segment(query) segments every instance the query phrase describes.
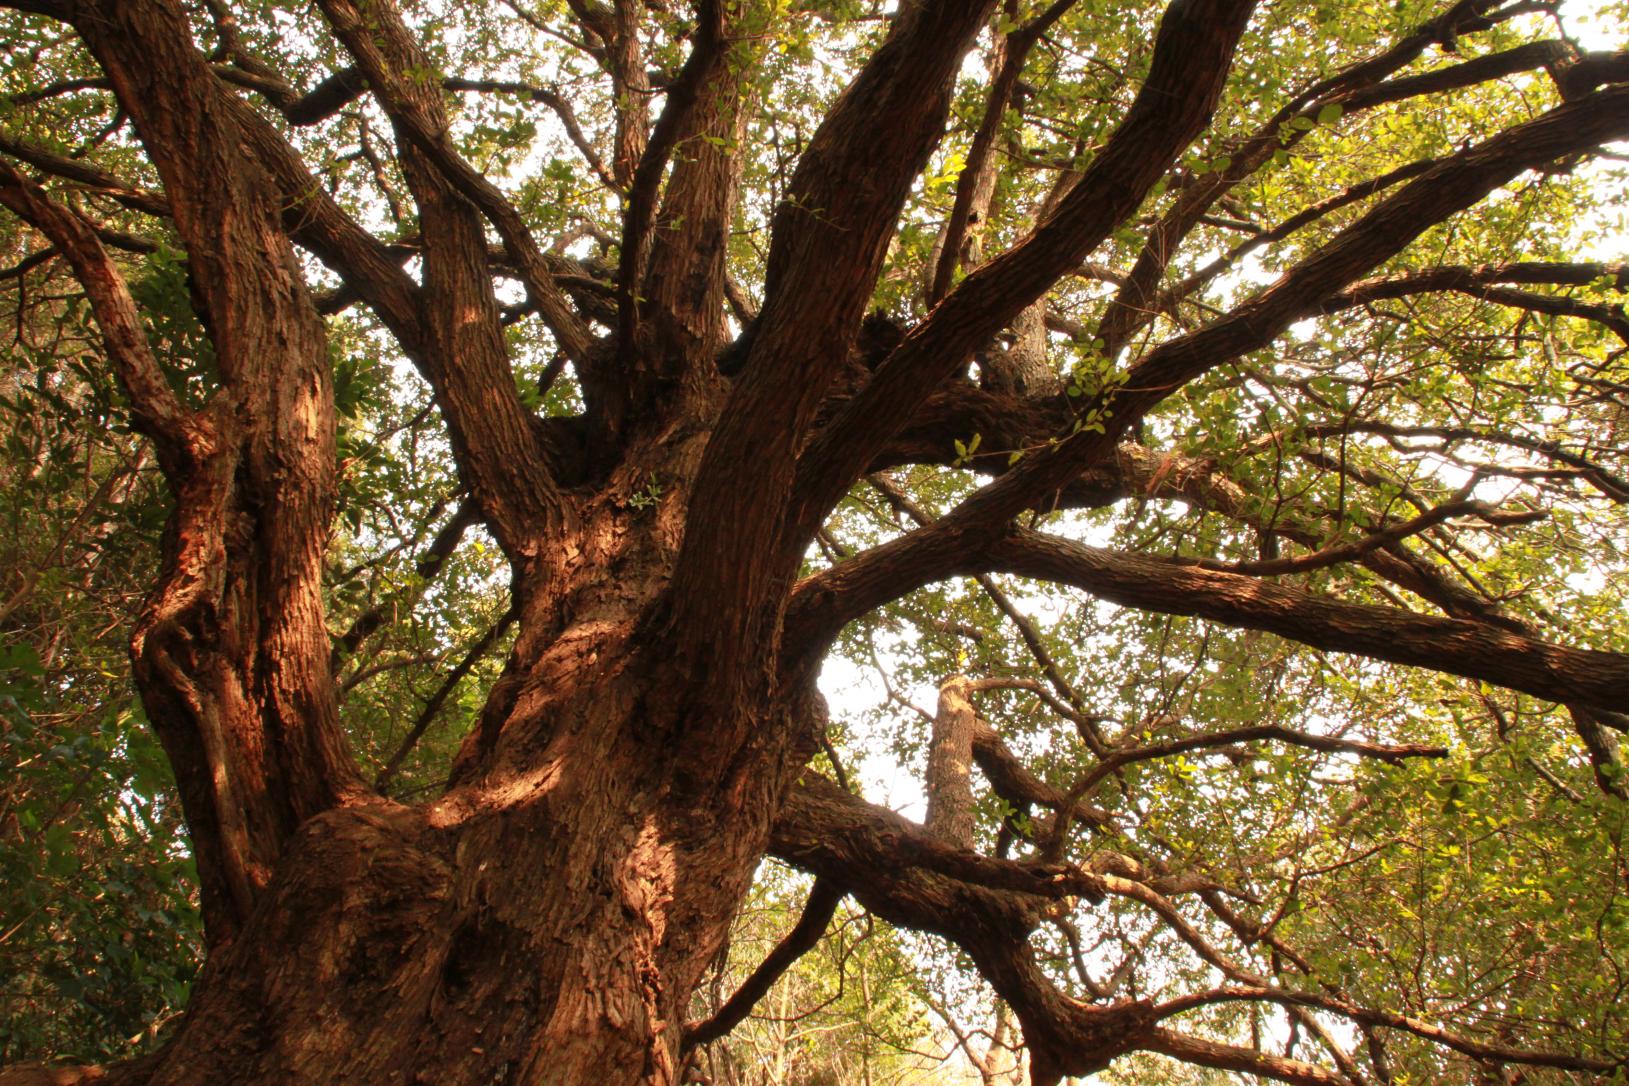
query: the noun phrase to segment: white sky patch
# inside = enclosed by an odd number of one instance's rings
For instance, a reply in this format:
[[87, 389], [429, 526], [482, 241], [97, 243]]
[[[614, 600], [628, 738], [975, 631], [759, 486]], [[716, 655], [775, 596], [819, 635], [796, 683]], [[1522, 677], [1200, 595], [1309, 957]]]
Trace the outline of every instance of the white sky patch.
[[1292, 323], [1285, 332], [1289, 337], [1300, 342], [1310, 341], [1316, 334], [1319, 322], [1317, 318], [1308, 318]]
[[1607, 5], [1598, 0], [1565, 0], [1559, 5], [1558, 12], [1567, 33], [1574, 37], [1580, 47], [1587, 50], [1616, 50], [1629, 46], [1629, 26], [1620, 15], [1606, 12]]
[[[1597, 179], [1608, 198], [1585, 226], [1600, 232], [1597, 238], [1578, 238], [1578, 260], [1621, 261], [1629, 250], [1629, 199], [1625, 199], [1622, 163], [1595, 159], [1581, 165], [1577, 171], [1584, 176]], [[1558, 9], [1561, 25], [1582, 49], [1589, 51], [1614, 51], [1629, 49], [1629, 22], [1619, 4], [1616, 12], [1609, 10], [1613, 6], [1600, 0], [1563, 0]], [[1617, 154], [1629, 154], [1629, 142], [1610, 145]]]

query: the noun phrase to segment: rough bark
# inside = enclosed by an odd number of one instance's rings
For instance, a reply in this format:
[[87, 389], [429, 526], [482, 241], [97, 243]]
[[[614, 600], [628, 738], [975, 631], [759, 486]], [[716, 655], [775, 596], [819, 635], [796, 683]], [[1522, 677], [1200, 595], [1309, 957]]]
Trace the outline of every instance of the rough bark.
[[973, 799], [971, 784], [974, 742], [978, 719], [972, 699], [974, 682], [965, 675], [953, 675], [941, 685], [931, 732], [925, 786], [927, 796], [926, 831], [948, 844], [965, 849], [973, 848]]
[[[1098, 432], [1086, 429], [1045, 368], [1044, 293], [1132, 217], [1209, 125], [1254, 5], [1248, 0], [1178, 0], [1163, 15], [1137, 101], [1086, 169], [1058, 184], [1028, 237], [991, 259], [964, 244], [992, 203], [992, 146], [1030, 50], [1070, 6], [1061, 0], [1007, 37], [923, 319], [856, 364], [863, 318], [914, 184], [944, 133], [956, 77], [993, 0], [906, 4], [804, 149], [770, 233], [762, 310], [730, 345], [727, 266], [758, 45], [739, 8], [701, 2], [655, 121], [646, 4], [569, 0], [581, 46], [611, 81], [608, 176], [626, 203], [618, 267], [603, 275], [546, 251], [511, 198], [458, 154], [445, 89], [476, 90], [491, 82], [444, 77], [391, 0], [319, 0], [344, 66], [304, 95], [252, 59], [228, 65], [201, 54], [181, 0], [10, 0], [3, 5], [67, 22], [128, 117], [163, 190], [141, 189], [75, 159], [0, 138], [0, 151], [51, 177], [112, 194], [124, 208], [163, 219], [182, 244], [221, 378], [208, 403], [184, 404], [155, 360], [105, 230], [19, 169], [0, 161], [0, 200], [62, 254], [85, 290], [137, 426], [152, 442], [175, 501], [158, 576], [130, 638], [136, 685], [175, 771], [199, 870], [210, 955], [183, 1022], [154, 1058], [114, 1069], [15, 1069], [0, 1082], [431, 1084], [676, 1084], [687, 1046], [721, 1033], [821, 931], [844, 892], [888, 919], [956, 942], [1022, 1022], [1037, 1084], [1094, 1072], [1136, 1048], [1297, 1084], [1340, 1081], [1313, 1064], [1191, 1037], [1160, 1024], [1190, 1005], [1072, 997], [1038, 964], [1030, 936], [1074, 905], [1117, 896], [1149, 911], [1237, 987], [1224, 997], [1323, 1010], [1424, 1037], [1469, 1056], [1599, 1071], [1599, 1062], [1485, 1045], [1339, 1001], [1299, 1002], [1212, 948], [1169, 898], [1216, 887], [1101, 848], [1080, 865], [1058, 861], [1069, 826], [1113, 827], [1089, 791], [1132, 761], [1264, 741], [1392, 762], [1441, 750], [1358, 742], [1263, 725], [1109, 748], [1028, 624], [1022, 634], [1097, 761], [1068, 792], [1032, 774], [977, 716], [972, 696], [996, 683], [956, 675], [942, 685], [928, 765], [928, 825], [920, 829], [805, 771], [827, 724], [813, 681], [819, 656], [846, 622], [935, 579], [1000, 571], [1065, 584], [1123, 605], [1273, 632], [1311, 646], [1437, 670], [1568, 703], [1601, 767], [1615, 765], [1629, 657], [1559, 644], [1444, 585], [1397, 545], [1431, 516], [1301, 559], [1226, 571], [1095, 548], [1013, 527], [1024, 509], [1178, 493], [1244, 517], [1238, 495], [1194, 465], [1119, 441], [1128, 425], [1186, 383], [1269, 342], [1293, 321], [1359, 304], [1439, 289], [1624, 330], [1620, 313], [1502, 286], [1589, 282], [1590, 265], [1446, 269], [1360, 281], [1426, 229], [1515, 177], [1629, 134], [1629, 87], [1612, 58], [1577, 62], [1565, 105], [1362, 193], [1403, 185], [1256, 298], [1143, 356]], [[323, 608], [323, 570], [338, 482], [325, 312], [362, 303], [430, 386], [467, 497], [420, 567], [431, 575], [478, 521], [499, 541], [513, 577], [514, 646], [438, 797], [397, 803], [366, 785], [346, 745], [331, 668], [379, 625], [378, 611], [331, 638]], [[968, 461], [998, 477], [941, 519], [796, 583], [805, 553], [845, 493], [877, 465]], [[411, 242], [375, 238], [324, 189], [286, 134], [363, 97], [388, 118], [419, 226]], [[716, 1021], [686, 1026], [689, 996], [718, 952], [759, 860], [771, 851], [819, 876], [805, 919]], [[1550, 46], [1386, 82], [1433, 41], [1492, 24], [1480, 0], [1465, 0], [1391, 50], [1297, 96], [1280, 121], [1335, 102], [1359, 109], [1558, 61]], [[1271, 150], [1259, 133], [1226, 175], [1192, 187], [1161, 223], [1104, 319], [1111, 350], [1143, 326], [1172, 246]], [[494, 270], [517, 277], [550, 338], [584, 394], [582, 417], [539, 419], [519, 391]], [[1001, 796], [1053, 809], [1052, 848], [1023, 863], [975, 850], [971, 773], [977, 763]], [[1244, 575], [1301, 571], [1354, 560], [1444, 608], [1448, 618], [1333, 598]], [[953, 375], [1010, 328], [1018, 335], [981, 390]], [[296, 244], [345, 281], [320, 309]], [[992, 437], [1003, 464], [949, 451], [970, 432]], [[1586, 477], [1620, 501], [1621, 478], [1597, 469]], [[1316, 545], [1310, 522], [1272, 527]]]

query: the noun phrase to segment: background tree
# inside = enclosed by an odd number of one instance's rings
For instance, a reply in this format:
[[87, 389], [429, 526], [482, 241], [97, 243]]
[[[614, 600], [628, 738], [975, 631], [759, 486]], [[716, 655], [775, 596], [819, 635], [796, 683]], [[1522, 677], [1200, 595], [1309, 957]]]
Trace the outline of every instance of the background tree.
[[123, 632], [151, 574], [164, 505], [142, 441], [127, 431], [114, 382], [96, 357], [96, 338], [69, 277], [36, 264], [37, 272], [19, 275], [6, 320], [14, 335], [0, 387], [8, 423], [4, 460], [3, 603], [4, 640], [0, 642], [0, 756], [9, 773], [0, 788], [0, 876], [8, 888], [0, 903], [0, 1063], [41, 1051], [88, 1059], [115, 1054], [180, 1009], [199, 949], [182, 826], [163, 752], [147, 727], [129, 684]]
[[[28, 964], [6, 1057], [145, 1049], [112, 1069], [54, 1074], [126, 1082], [671, 1083], [721, 1065], [709, 1048], [851, 902], [901, 932], [893, 961], [933, 973], [916, 991], [987, 1078], [1022, 1060], [1034, 1082], [1168, 1066], [1305, 1083], [1580, 1080], [1622, 1067], [1629, 646], [1624, 569], [1629, 272], [1611, 260], [1615, 141], [1629, 140], [1629, 53], [1584, 49], [1555, 9], [1531, 0], [1329, 6], [1190, 0], [1170, 4], [611, 4], [0, 0], [7, 46], [0, 199], [8, 210], [7, 498], [18, 562], [4, 590], [7, 873], [44, 854], [51, 883], [8, 891], [6, 953], [71, 937], [72, 952]], [[800, 918], [731, 998], [707, 988], [766, 853], [815, 877]], [[888, 749], [925, 781], [922, 825], [865, 799]], [[832, 653], [875, 670], [876, 705], [850, 692], [831, 714], [815, 683]], [[139, 712], [107, 660], [126, 636]], [[180, 1017], [187, 953], [195, 929], [206, 954]], [[200, 928], [178, 900], [192, 866]]]

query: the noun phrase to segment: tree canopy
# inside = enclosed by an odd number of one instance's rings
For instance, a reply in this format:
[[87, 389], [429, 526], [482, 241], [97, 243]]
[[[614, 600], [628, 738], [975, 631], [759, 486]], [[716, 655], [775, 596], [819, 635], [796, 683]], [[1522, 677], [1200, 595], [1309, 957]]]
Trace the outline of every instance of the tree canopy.
[[1629, 320], [1629, 5], [1581, 13], [1545, 0], [1193, 0], [1123, 4], [1091, 0], [0, 0], [0, 415], [0, 752], [0, 1083], [682, 1083], [1282, 1081], [1300, 1086], [1607, 1081], [1629, 1057]]

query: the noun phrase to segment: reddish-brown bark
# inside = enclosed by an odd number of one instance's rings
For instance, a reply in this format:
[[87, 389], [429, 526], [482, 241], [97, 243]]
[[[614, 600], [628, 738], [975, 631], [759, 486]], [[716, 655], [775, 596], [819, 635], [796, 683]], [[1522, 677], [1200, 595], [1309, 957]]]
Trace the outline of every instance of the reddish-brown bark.
[[[156, 1058], [109, 1072], [108, 1080], [154, 1086], [213, 1083], [676, 1084], [680, 1075], [690, 998], [767, 851], [820, 876], [808, 916], [768, 973], [808, 946], [845, 891], [885, 918], [956, 941], [1022, 1021], [1038, 1084], [1095, 1071], [1136, 1048], [1300, 1084], [1340, 1081], [1320, 1066], [1189, 1037], [1159, 1024], [1178, 1010], [1140, 999], [1074, 1001], [1037, 964], [1028, 937], [1065, 897], [1121, 896], [1149, 907], [1211, 964], [1264, 1001], [1295, 1002], [1205, 945], [1167, 899], [1203, 888], [1104, 849], [1085, 867], [980, 856], [971, 827], [972, 764], [1010, 801], [1049, 808], [1054, 840], [1074, 821], [1109, 824], [1089, 789], [1120, 766], [1172, 753], [1268, 740], [1392, 761], [1438, 754], [1260, 726], [1111, 750], [1085, 725], [1099, 768], [1068, 795], [1027, 772], [974, 711], [979, 683], [957, 675], [942, 688], [926, 832], [805, 771], [826, 725], [812, 679], [818, 658], [844, 623], [933, 579], [1003, 571], [1068, 584], [1120, 604], [1271, 631], [1304, 644], [1463, 675], [1569, 704], [1601, 767], [1629, 685], [1629, 657], [1561, 645], [1456, 595], [1395, 550], [1402, 531], [1249, 571], [1272, 574], [1355, 560], [1446, 610], [1447, 617], [1332, 599], [1232, 572], [1119, 554], [1014, 528], [1013, 517], [1040, 502], [1092, 504], [1134, 493], [1180, 494], [1242, 520], [1250, 515], [1210, 465], [1173, 462], [1120, 439], [1161, 398], [1312, 314], [1406, 292], [1447, 289], [1510, 302], [1499, 283], [1574, 282], [1582, 272], [1454, 269], [1360, 282], [1422, 232], [1520, 174], [1629, 134], [1629, 89], [1603, 61], [1560, 107], [1428, 166], [1255, 299], [1142, 358], [1102, 432], [1067, 433], [1067, 400], [976, 389], [952, 376], [1126, 221], [1208, 125], [1254, 5], [1246, 0], [1181, 0], [1165, 12], [1142, 93], [1116, 131], [1025, 240], [950, 283], [978, 193], [958, 202], [929, 314], [864, 369], [851, 356], [902, 208], [945, 127], [954, 77], [994, 3], [903, 4], [884, 41], [812, 136], [773, 226], [762, 307], [727, 374], [725, 238], [733, 220], [753, 45], [729, 38], [734, 12], [703, 2], [690, 52], [652, 126], [637, 3], [571, 3], [587, 48], [618, 90], [610, 174], [629, 200], [619, 269], [585, 304], [504, 193], [459, 156], [425, 50], [389, 0], [317, 4], [350, 66], [302, 97], [268, 73], [222, 78], [194, 44], [180, 0], [12, 0], [4, 5], [70, 23], [130, 117], [164, 192], [138, 190], [74, 160], [3, 142], [0, 150], [48, 175], [119, 191], [126, 206], [168, 217], [185, 247], [222, 378], [216, 398], [197, 409], [175, 399], [144, 340], [129, 292], [91, 223], [1, 162], [0, 201], [50, 239], [84, 285], [138, 425], [154, 444], [176, 502], [158, 579], [131, 636], [136, 685], [175, 769], [199, 870], [211, 954], [184, 1021]], [[336, 482], [333, 398], [324, 329], [296, 244], [343, 277], [343, 301], [365, 303], [432, 387], [470, 503], [427, 557], [440, 562], [477, 519], [498, 539], [514, 573], [515, 644], [441, 796], [408, 806], [365, 785], [339, 723], [321, 584]], [[947, 516], [797, 584], [798, 563], [838, 500], [876, 464], [952, 461], [953, 441], [975, 431], [1000, 450], [1061, 438], [1016, 464], [975, 462], [1000, 476]], [[283, 122], [308, 124], [366, 92], [390, 120], [421, 228], [412, 246], [383, 244], [345, 214], [242, 86], [265, 96]], [[1367, 106], [1540, 64], [1553, 50], [1461, 66], [1426, 83], [1384, 82], [1432, 41], [1483, 25], [1486, 4], [1466, 0], [1394, 49], [1300, 96], [1284, 118], [1332, 101]], [[534, 418], [517, 391], [491, 272], [495, 261], [516, 274], [583, 389], [588, 411], [572, 423]], [[1105, 320], [1113, 343], [1139, 328], [1169, 251], [1237, 177], [1196, 185], [1162, 224]], [[986, 157], [1026, 52], [1066, 2], [1015, 33], [977, 145]], [[1285, 522], [1272, 529], [1315, 549], [1316, 524]], [[1533, 1053], [1483, 1046], [1476, 1058], [1545, 1062]], [[632, 500], [659, 474], [664, 494], [653, 509]], [[368, 636], [366, 615], [337, 648]]]

